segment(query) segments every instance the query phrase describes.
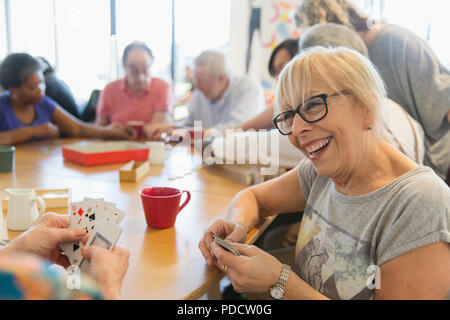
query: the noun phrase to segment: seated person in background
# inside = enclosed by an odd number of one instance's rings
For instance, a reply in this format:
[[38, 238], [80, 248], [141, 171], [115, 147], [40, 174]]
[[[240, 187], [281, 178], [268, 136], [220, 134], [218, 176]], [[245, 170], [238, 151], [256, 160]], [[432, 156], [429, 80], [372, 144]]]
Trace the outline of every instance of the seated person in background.
[[[268, 67], [269, 74], [275, 79], [276, 79], [286, 63], [290, 61], [298, 52], [299, 49], [298, 44], [298, 39], [287, 39], [280, 43], [272, 52], [269, 60]], [[265, 110], [255, 117], [249, 120], [237, 127], [243, 130], [254, 129], [256, 130], [261, 129], [268, 129], [273, 127], [274, 106], [272, 105], [268, 106]]]
[[[260, 293], [275, 299], [444, 299], [450, 287], [450, 228], [450, 189], [430, 168], [418, 165], [382, 139], [383, 120], [386, 93], [383, 82], [375, 68], [367, 58], [353, 50], [343, 47], [327, 49], [320, 46], [303, 51], [287, 64], [279, 76], [275, 101], [276, 117], [274, 122], [281, 134], [288, 135], [290, 142], [307, 157], [294, 169], [279, 177], [243, 190], [234, 197], [228, 209], [227, 220], [216, 220], [205, 232], [198, 246], [209, 266], [214, 265], [227, 274], [236, 292]], [[304, 211], [295, 253], [291, 250], [291, 265], [256, 247], [240, 244], [246, 240], [247, 233], [266, 217], [283, 212], [293, 212]], [[230, 241], [239, 252], [240, 256], [227, 252], [213, 241], [212, 234], [216, 234]]]
[[75, 117], [80, 119], [78, 111], [78, 107], [72, 92], [66, 83], [57, 77], [54, 69], [46, 59], [42, 57], [36, 57], [41, 66], [41, 70], [43, 74], [45, 82], [46, 87], [45, 91], [45, 95], [53, 100], [58, 103], [58, 105]]
[[45, 85], [38, 61], [30, 55], [25, 53], [16, 53], [8, 55], [0, 66], [0, 83], [8, 90], [0, 95], [0, 144], [16, 144], [33, 139], [48, 138], [58, 138], [61, 132], [67, 136], [89, 138], [120, 139], [133, 139], [137, 133], [131, 128], [119, 125], [111, 125], [107, 127], [101, 127], [84, 123], [73, 117], [57, 105], [55, 101], [43, 95], [45, 89]]
[[377, 23], [361, 12], [348, 0], [304, 0], [299, 7], [296, 16], [297, 26], [302, 30], [314, 25], [329, 22], [344, 25], [356, 31], [367, 46], [371, 61], [377, 68], [386, 84], [388, 97], [400, 105], [416, 120], [421, 124], [425, 133], [425, 156], [424, 163], [433, 168], [440, 177], [445, 179], [447, 172], [450, 168], [450, 72], [441, 62], [426, 42], [414, 33], [403, 27], [383, 22]]
[[124, 78], [115, 81], [108, 84], [100, 95], [97, 107], [97, 116], [96, 123], [99, 125], [107, 125], [111, 123], [120, 123], [125, 124], [129, 121], [142, 121], [145, 123], [159, 123], [164, 122], [171, 103], [171, 92], [169, 84], [161, 79], [151, 76], [150, 71], [154, 59], [152, 52], [145, 43], [137, 42], [133, 42], [124, 49], [122, 60], [123, 65], [126, 74]]
[[74, 243], [78, 241], [87, 241], [86, 231], [82, 229], [68, 229], [71, 217], [52, 213], [47, 213], [41, 217], [31, 228], [13, 240], [6, 246], [0, 249], [0, 300], [9, 299], [120, 299], [122, 282], [129, 264], [129, 251], [116, 245], [111, 251], [96, 246], [82, 247], [82, 257], [90, 261], [90, 267], [87, 275], [81, 274], [81, 290], [72, 290], [68, 288], [64, 273], [60, 273], [50, 267], [52, 263], [67, 269], [70, 265], [68, 258], [63, 254], [59, 247], [59, 243]]
[[223, 53], [213, 50], [207, 50], [200, 54], [194, 61], [194, 73], [193, 80], [195, 87], [193, 94], [187, 105], [188, 106], [189, 116], [176, 125], [168, 124], [150, 125], [143, 129], [149, 139], [159, 139], [162, 133], [170, 133], [175, 127], [190, 127], [194, 126], [194, 121], [202, 121], [202, 125], [204, 129], [211, 128], [216, 128], [222, 130], [229, 128], [233, 128], [257, 114], [264, 109], [265, 103], [262, 87], [254, 80], [248, 76], [237, 76], [232, 74], [230, 65], [227, 58]]

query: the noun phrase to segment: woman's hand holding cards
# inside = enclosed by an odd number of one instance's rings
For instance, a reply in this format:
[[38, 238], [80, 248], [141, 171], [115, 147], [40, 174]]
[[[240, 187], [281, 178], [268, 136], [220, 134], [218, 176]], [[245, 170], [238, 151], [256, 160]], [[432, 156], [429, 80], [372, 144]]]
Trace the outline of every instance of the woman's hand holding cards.
[[235, 243], [239, 242], [241, 243], [245, 241], [247, 237], [247, 231], [244, 226], [228, 221], [221, 219], [219, 219], [214, 222], [204, 231], [203, 236], [199, 243], [199, 248], [208, 265], [212, 267], [215, 263], [215, 259], [212, 253], [212, 244], [214, 240], [213, 235], [216, 235], [227, 240], [227, 241]]
[[215, 241], [212, 246], [212, 253], [217, 260], [217, 264], [220, 269], [227, 273], [227, 275], [232, 284], [235, 291], [240, 293], [244, 292], [267, 293], [272, 286], [276, 283], [281, 272], [282, 267], [282, 263], [273, 256], [255, 246], [233, 243], [233, 248], [240, 253], [240, 256], [230, 253], [217, 243]]

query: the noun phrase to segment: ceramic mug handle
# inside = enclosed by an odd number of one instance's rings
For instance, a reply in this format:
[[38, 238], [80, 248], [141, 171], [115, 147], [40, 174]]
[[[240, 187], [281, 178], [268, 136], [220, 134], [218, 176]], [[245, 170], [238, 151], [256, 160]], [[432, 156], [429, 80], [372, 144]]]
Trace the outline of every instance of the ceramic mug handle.
[[35, 197], [34, 197], [32, 201], [36, 202], [38, 204], [39, 208], [39, 215], [42, 215], [42, 212], [43, 214], [46, 208], [45, 203], [42, 198], [43, 197], [37, 196]]
[[178, 212], [180, 212], [188, 203], [190, 201], [191, 195], [189, 191], [184, 190], [182, 193], [186, 193], [187, 196], [186, 199], [183, 203], [179, 208]]

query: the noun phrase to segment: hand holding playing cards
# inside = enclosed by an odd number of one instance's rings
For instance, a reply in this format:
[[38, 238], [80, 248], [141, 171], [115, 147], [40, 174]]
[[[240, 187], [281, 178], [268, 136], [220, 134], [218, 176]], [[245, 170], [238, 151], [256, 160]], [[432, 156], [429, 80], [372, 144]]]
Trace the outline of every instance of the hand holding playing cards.
[[65, 215], [60, 215], [53, 213], [47, 213], [39, 218], [32, 227], [11, 242], [8, 246], [15, 251], [27, 251], [39, 255], [39, 256], [58, 264], [66, 268], [70, 266], [70, 263], [59, 247], [59, 243], [74, 243], [83, 239], [86, 234], [85, 230], [79, 229], [68, 229], [70, 222], [70, 217]]
[[247, 232], [244, 226], [226, 220], [218, 219], [206, 230], [204, 232], [203, 236], [198, 245], [201, 252], [206, 261], [209, 266], [213, 266], [215, 262], [214, 257], [212, 253], [213, 234], [223, 238], [231, 242], [244, 242], [247, 237]]
[[212, 245], [212, 253], [217, 260], [218, 268], [222, 270], [226, 269], [227, 275], [233, 286], [233, 289], [237, 292], [267, 293], [272, 286], [276, 283], [281, 273], [282, 267], [282, 263], [273, 256], [255, 246], [233, 243], [233, 247], [238, 250], [241, 255], [237, 256], [225, 250], [221, 246], [214, 242]]
[[94, 245], [87, 247], [83, 247], [81, 253], [84, 258], [90, 261], [90, 264], [88, 272], [90, 276], [94, 279], [103, 291], [106, 299], [120, 299], [120, 292], [123, 280], [129, 264], [129, 254], [128, 250], [118, 246], [115, 246], [111, 251]]

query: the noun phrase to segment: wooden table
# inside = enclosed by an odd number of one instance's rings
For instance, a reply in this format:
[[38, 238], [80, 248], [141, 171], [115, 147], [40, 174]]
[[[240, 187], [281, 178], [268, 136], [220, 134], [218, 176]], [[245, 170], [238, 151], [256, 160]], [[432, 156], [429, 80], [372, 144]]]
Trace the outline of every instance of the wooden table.
[[[194, 163], [193, 154], [191, 148], [177, 146], [166, 151], [166, 163], [162, 166], [151, 166], [149, 175], [136, 183], [130, 182], [120, 182], [118, 170], [125, 164], [116, 164], [88, 167], [65, 161], [62, 157], [61, 146], [81, 141], [74, 139], [61, 139], [53, 141], [46, 141], [23, 144], [16, 147], [15, 160], [15, 169], [13, 173], [0, 173], [0, 191], [9, 187], [47, 189], [71, 188], [72, 201], [82, 201], [84, 197], [101, 198], [113, 203], [127, 214], [121, 225], [123, 232], [117, 244], [130, 250], [130, 264], [123, 284], [122, 293], [123, 299], [197, 299], [219, 282], [223, 275], [217, 268], [207, 266], [198, 248], [198, 243], [205, 228], [216, 218], [225, 217], [228, 204], [235, 194], [246, 187], [245, 182], [227, 177], [227, 173], [220, 166], [204, 167]], [[138, 191], [144, 186], [166, 186], [189, 190], [192, 196], [191, 201], [180, 213], [173, 228], [158, 230], [147, 227]], [[252, 243], [272, 220], [270, 219], [249, 233], [247, 242]], [[20, 232], [7, 231], [6, 236], [10, 239], [18, 236]], [[176, 179], [174, 177], [197, 167], [198, 168], [186, 176]]]

